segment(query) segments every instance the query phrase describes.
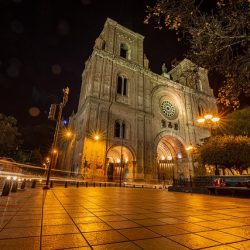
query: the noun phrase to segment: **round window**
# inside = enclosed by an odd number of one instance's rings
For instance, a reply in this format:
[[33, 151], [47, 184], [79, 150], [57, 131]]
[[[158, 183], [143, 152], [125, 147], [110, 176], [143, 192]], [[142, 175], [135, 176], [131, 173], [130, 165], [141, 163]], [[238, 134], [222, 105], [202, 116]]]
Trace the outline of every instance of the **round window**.
[[172, 119], [176, 118], [177, 114], [177, 110], [176, 109], [172, 103], [168, 101], [163, 101], [161, 104], [161, 110], [166, 117], [170, 119]]

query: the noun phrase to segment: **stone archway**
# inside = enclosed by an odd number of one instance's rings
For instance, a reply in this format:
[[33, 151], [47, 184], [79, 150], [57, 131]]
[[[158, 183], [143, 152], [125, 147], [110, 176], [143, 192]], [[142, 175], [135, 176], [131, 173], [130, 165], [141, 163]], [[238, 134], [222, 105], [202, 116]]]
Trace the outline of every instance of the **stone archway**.
[[168, 184], [172, 183], [173, 179], [175, 178], [179, 178], [183, 177], [187, 175], [188, 165], [188, 159], [186, 151], [184, 146], [182, 142], [176, 137], [172, 135], [166, 135], [162, 137], [161, 137], [158, 142], [156, 152], [157, 150], [156, 159], [156, 168], [158, 179], [162, 180], [165, 179], [167, 183]]
[[106, 160], [106, 170], [107, 180], [110, 181], [126, 181], [130, 179], [133, 179], [135, 174], [135, 160], [134, 156], [132, 152], [128, 147], [118, 145], [120, 146], [114, 146], [109, 149], [107, 153]]

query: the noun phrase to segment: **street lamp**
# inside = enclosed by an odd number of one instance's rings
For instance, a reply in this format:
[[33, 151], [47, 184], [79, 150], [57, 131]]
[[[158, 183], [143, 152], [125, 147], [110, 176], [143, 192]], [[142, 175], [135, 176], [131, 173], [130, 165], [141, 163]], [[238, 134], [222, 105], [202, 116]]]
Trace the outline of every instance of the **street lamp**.
[[[197, 148], [192, 145], [191, 145], [187, 147], [186, 150], [187, 151], [190, 153], [192, 164], [193, 170], [194, 172], [194, 160], [193, 156], [194, 150]], [[190, 183], [191, 193], [192, 191], [192, 178], [191, 171], [192, 173], [191, 169], [189, 169], [189, 173]]]
[[56, 159], [56, 155], [58, 152], [58, 150], [54, 148], [51, 152], [51, 158], [52, 159], [48, 160], [49, 166], [47, 174], [46, 185], [42, 188], [45, 189], [49, 189], [49, 183], [51, 170], [52, 164], [55, 160]]
[[125, 132], [123, 124], [122, 125], [121, 127], [120, 125], [121, 130], [120, 130], [121, 146], [121, 152], [120, 167], [120, 188], [122, 184], [122, 180], [123, 164], [123, 144], [124, 134]]
[[72, 134], [72, 132], [71, 131], [67, 131], [65, 135], [67, 138], [71, 138]]
[[206, 125], [210, 128], [210, 132], [212, 135], [212, 128], [213, 126], [217, 126], [217, 125], [220, 120], [221, 119], [217, 116], [213, 116], [212, 114], [206, 114], [202, 117], [199, 117], [197, 120], [198, 123], [202, 125]]
[[66, 127], [63, 127], [61, 130], [59, 138], [59, 144], [58, 146], [60, 154], [58, 156], [59, 163], [58, 165], [61, 170], [63, 168], [70, 169], [71, 174], [70, 172], [69, 176], [73, 175], [74, 169], [74, 165], [72, 162], [72, 152], [74, 151], [72, 147], [73, 147], [75, 140], [75, 133], [71, 128], [70, 126]]
[[[57, 153], [58, 152], [56, 148], [57, 148], [57, 144], [59, 131], [61, 126], [62, 114], [63, 108], [66, 104], [68, 101], [69, 89], [67, 86], [64, 90], [63, 88], [63, 99], [61, 103], [59, 105], [59, 111], [57, 119], [56, 127], [53, 140], [52, 147], [52, 156], [49, 164], [49, 168], [47, 173], [47, 177], [46, 184], [43, 188], [44, 189], [49, 189], [49, 184], [50, 174], [52, 166], [52, 161], [53, 163], [53, 165], [56, 166], [56, 157], [53, 158]], [[54, 159], [54, 161], [51, 160]]]
[[[92, 173], [92, 182], [93, 180], [94, 174], [94, 170], [96, 166], [95, 166], [97, 163], [97, 158], [96, 160], [97, 156], [97, 152], [96, 145], [93, 145], [95, 152], [95, 156], [94, 154], [95, 160], [94, 158], [95, 162], [95, 165], [93, 166]], [[101, 136], [99, 132], [93, 132], [92, 135], [93, 140], [96, 142], [100, 140]]]

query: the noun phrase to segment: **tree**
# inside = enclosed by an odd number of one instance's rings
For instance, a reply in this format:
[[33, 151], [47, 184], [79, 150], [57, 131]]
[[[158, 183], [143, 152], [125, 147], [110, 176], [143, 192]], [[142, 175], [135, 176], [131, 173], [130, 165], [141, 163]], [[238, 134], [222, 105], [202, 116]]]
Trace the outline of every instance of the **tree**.
[[39, 149], [34, 149], [32, 152], [30, 160], [30, 163], [41, 166], [42, 164], [43, 158], [41, 154]]
[[17, 125], [17, 121], [14, 117], [10, 116], [7, 116], [1, 113], [0, 114], [0, 155], [9, 155], [13, 154], [13, 151], [16, 151], [21, 143], [20, 137], [21, 135], [18, 131]]
[[224, 131], [221, 131], [225, 134], [232, 135], [238, 135], [249, 136], [250, 138], [250, 109], [249, 107], [241, 110], [237, 110], [227, 115], [223, 120], [223, 126], [221, 129]]
[[40, 148], [40, 151], [42, 155], [43, 155], [47, 154], [51, 146], [53, 138], [55, 126], [52, 122], [48, 122], [46, 123], [42, 123], [37, 125], [29, 126], [31, 125], [21, 128], [22, 135], [24, 140], [23, 147], [24, 149], [32, 151], [36, 148]]
[[246, 136], [238, 136], [226, 135], [224, 136], [218, 136], [210, 137], [208, 141], [203, 145], [199, 149], [201, 160], [203, 164], [208, 164], [217, 166], [218, 164], [224, 168], [237, 168], [242, 174], [242, 171], [250, 166], [250, 138]]
[[210, 73], [210, 75], [217, 76], [221, 83], [218, 95], [218, 102], [226, 106], [230, 106], [235, 109], [239, 107], [239, 98], [241, 95], [250, 96], [250, 62], [249, 35], [250, 23], [249, 0], [217, 0], [213, 1], [209, 0], [206, 1], [202, 0], [197, 1], [193, 0], [157, 0], [156, 4], [152, 7], [148, 6], [145, 20], [145, 24], [152, 20], [157, 24], [157, 28], [166, 28], [176, 32], [180, 40], [184, 38], [188, 42], [190, 47], [186, 56], [188, 58], [199, 66], [206, 68]]

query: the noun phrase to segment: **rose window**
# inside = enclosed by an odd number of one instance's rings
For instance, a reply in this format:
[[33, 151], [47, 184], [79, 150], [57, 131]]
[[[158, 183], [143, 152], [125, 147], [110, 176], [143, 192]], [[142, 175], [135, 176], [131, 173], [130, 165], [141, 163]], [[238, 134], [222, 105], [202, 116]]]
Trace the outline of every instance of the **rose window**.
[[177, 111], [173, 104], [171, 102], [167, 101], [163, 101], [161, 105], [161, 110], [162, 112], [166, 117], [170, 119], [174, 119], [177, 115]]

